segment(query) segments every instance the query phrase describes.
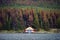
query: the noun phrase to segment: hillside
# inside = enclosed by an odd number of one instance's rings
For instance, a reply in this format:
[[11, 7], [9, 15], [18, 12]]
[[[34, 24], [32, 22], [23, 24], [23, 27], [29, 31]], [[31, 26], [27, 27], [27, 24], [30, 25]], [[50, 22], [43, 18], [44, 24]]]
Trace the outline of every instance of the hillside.
[[43, 7], [52, 8], [56, 8], [60, 9], [60, 5], [58, 4], [60, 4], [60, 0], [3, 0], [5, 1], [1, 0], [0, 1], [0, 7], [11, 6], [36, 6]]

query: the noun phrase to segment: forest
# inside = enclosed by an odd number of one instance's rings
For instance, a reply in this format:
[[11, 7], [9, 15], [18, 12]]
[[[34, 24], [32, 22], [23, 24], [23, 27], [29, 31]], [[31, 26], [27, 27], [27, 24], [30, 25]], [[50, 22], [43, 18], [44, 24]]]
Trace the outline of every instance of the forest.
[[58, 28], [59, 30], [60, 26], [60, 10], [58, 9], [53, 9], [45, 8], [47, 9], [33, 7], [33, 8], [26, 7], [24, 8], [25, 7], [19, 8], [14, 8], [8, 7], [10, 8], [0, 8], [0, 30], [23, 30], [28, 27], [30, 26], [35, 29], [38, 30], [40, 29], [49, 30], [49, 28]]

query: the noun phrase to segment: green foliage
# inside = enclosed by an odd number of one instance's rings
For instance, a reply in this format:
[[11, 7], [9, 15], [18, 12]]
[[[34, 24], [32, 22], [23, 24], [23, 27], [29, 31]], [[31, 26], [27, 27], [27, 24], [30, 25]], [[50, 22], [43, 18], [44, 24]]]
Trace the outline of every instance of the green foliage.
[[38, 31], [40, 28], [38, 18], [38, 16], [35, 9], [34, 13], [35, 11], [34, 16], [34, 24], [33, 22], [34, 28], [35, 26]]
[[5, 23], [3, 27], [3, 29], [8, 30], [12, 29], [10, 28], [11, 24], [10, 26], [11, 20], [11, 18], [8, 19], [8, 15], [5, 19], [6, 19]]
[[59, 29], [60, 27], [60, 17], [59, 17], [56, 22], [57, 22], [57, 25]]
[[21, 21], [18, 21], [17, 19], [17, 24], [18, 30], [24, 30], [24, 26], [22, 24], [21, 26]]

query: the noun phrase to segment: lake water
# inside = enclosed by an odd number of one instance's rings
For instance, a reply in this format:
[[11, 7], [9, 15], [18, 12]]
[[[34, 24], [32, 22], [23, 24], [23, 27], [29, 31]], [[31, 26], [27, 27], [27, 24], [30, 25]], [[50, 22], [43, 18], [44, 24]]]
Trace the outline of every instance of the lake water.
[[18, 33], [14, 33], [10, 34], [12, 33], [6, 34], [1, 34], [0, 32], [0, 40], [60, 40], [60, 34], [59, 33], [53, 34], [28, 34]]

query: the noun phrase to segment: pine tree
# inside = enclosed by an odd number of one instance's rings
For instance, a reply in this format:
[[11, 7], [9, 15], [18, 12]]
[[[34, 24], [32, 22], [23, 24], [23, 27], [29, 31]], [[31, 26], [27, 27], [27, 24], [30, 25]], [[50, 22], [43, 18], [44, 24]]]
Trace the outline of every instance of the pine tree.
[[38, 17], [36, 10], [35, 8], [34, 11], [34, 24], [33, 24], [36, 28], [38, 31], [40, 29]]

